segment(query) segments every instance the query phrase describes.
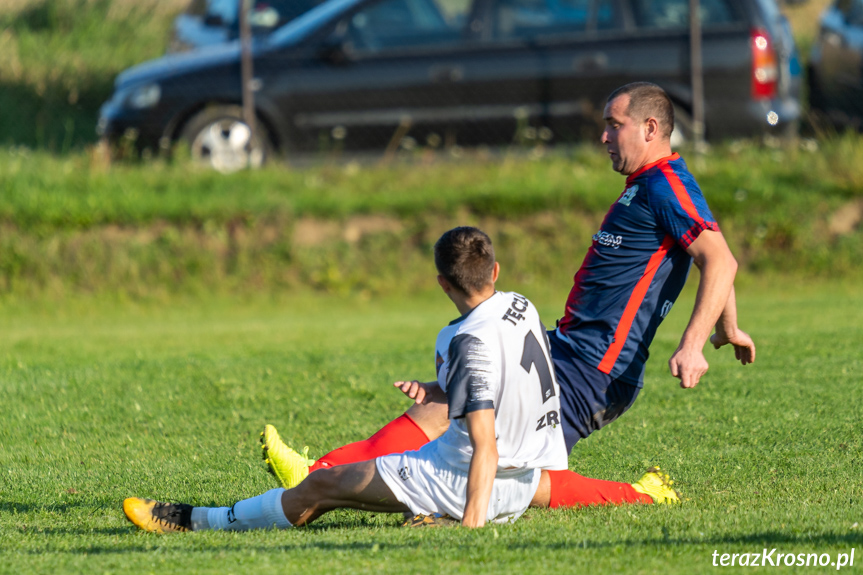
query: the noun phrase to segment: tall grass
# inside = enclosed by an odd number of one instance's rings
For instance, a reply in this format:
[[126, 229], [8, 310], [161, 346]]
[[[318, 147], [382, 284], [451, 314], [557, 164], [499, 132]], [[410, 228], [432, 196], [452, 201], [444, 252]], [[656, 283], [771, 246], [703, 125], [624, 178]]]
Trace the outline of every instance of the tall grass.
[[[565, 283], [580, 261], [606, 210], [622, 189], [623, 179], [609, 169], [608, 160], [598, 147], [582, 146], [539, 155], [510, 155], [490, 160], [471, 155], [457, 162], [425, 157], [388, 166], [339, 162], [295, 171], [279, 167], [224, 176], [183, 163], [156, 162], [105, 167], [86, 154], [71, 154], [61, 158], [14, 148], [0, 154], [0, 292], [123, 291], [138, 295], [221, 286], [227, 290], [272, 289], [288, 285], [335, 291], [387, 292], [399, 283], [424, 286], [431, 243], [448, 227], [469, 223], [486, 228], [500, 247], [502, 262], [523, 281]], [[718, 147], [702, 158], [692, 158], [691, 166], [745, 271], [818, 276], [859, 275], [863, 246], [863, 139], [850, 135], [830, 141], [775, 148], [740, 143]]]
[[163, 54], [172, 18], [187, 4], [186, 0], [29, 0], [4, 0], [0, 10], [0, 145], [13, 144], [64, 152], [96, 140], [95, 127], [99, 107], [111, 94], [114, 77], [125, 68]]

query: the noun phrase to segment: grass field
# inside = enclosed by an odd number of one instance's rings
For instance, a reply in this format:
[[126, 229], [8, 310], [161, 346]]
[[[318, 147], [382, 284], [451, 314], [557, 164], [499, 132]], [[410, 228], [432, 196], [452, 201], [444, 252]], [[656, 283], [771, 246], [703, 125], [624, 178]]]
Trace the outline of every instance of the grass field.
[[[120, 501], [128, 495], [153, 496], [205, 505], [225, 504], [276, 486], [260, 460], [257, 433], [266, 421], [277, 424], [286, 439], [319, 455], [349, 440], [365, 437], [406, 407], [406, 401], [388, 386], [396, 377], [432, 378], [433, 337], [456, 312], [442, 295], [429, 293], [392, 300], [281, 295], [267, 300], [174, 300], [169, 307], [111, 304], [84, 299], [48, 307], [35, 302], [0, 307], [0, 446], [0, 573], [329, 572], [376, 573], [489, 572], [692, 573], [714, 571], [712, 552], [830, 553], [832, 560], [856, 547], [855, 573], [863, 563], [863, 466], [860, 310], [863, 294], [855, 285], [771, 285], [754, 281], [738, 290], [741, 322], [759, 342], [758, 363], [742, 368], [727, 351], [707, 353], [712, 369], [696, 390], [681, 391], [664, 366], [691, 308], [692, 290], [687, 291], [658, 334], [642, 397], [622, 419], [576, 446], [569, 467], [589, 476], [632, 482], [649, 464], [660, 464], [674, 475], [687, 502], [676, 508], [641, 506], [529, 512], [516, 525], [481, 529], [401, 530], [397, 517], [348, 511], [332, 513], [308, 529], [240, 534], [220, 533], [155, 536], [135, 531], [122, 515]], [[567, 287], [532, 291], [547, 323], [559, 315]]]

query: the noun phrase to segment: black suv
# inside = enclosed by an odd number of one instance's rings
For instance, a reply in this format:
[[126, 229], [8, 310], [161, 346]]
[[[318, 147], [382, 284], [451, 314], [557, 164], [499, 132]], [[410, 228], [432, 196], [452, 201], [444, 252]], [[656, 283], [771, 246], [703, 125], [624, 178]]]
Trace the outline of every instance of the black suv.
[[[110, 138], [132, 135], [140, 147], [167, 148], [180, 137], [190, 142], [193, 154], [223, 169], [258, 161], [275, 150], [284, 154], [338, 148], [350, 149], [421, 145], [436, 146], [499, 144], [535, 139], [554, 141], [599, 137], [605, 97], [615, 88], [632, 80], [650, 80], [666, 88], [677, 108], [676, 143], [689, 135], [691, 100], [687, 0], [329, 0], [254, 44], [254, 86], [258, 129], [254, 139], [241, 119], [240, 48], [237, 42], [160, 59], [127, 70], [117, 78], [115, 96], [102, 107], [98, 131]], [[773, 0], [701, 0], [706, 104], [706, 136], [711, 139], [761, 134], [794, 126], [799, 118], [799, 66], [790, 28]]]

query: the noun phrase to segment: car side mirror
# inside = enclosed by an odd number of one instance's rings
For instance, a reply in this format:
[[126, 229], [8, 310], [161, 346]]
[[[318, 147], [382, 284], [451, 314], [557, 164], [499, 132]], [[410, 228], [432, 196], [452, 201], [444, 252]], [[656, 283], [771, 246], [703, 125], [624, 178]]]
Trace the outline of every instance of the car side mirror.
[[347, 42], [341, 36], [330, 36], [321, 44], [318, 50], [318, 58], [323, 61], [336, 65], [341, 65], [350, 61], [351, 59]]
[[224, 20], [220, 15], [214, 14], [209, 14], [208, 12], [205, 16], [203, 21], [204, 25], [214, 27], [220, 27], [224, 25]]

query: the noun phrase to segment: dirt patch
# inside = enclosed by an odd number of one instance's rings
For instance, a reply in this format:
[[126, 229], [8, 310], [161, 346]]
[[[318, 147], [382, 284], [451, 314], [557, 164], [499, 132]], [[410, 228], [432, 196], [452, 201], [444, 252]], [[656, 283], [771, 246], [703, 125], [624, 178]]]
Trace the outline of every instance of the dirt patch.
[[863, 199], [859, 199], [847, 203], [833, 213], [829, 220], [828, 229], [831, 234], [835, 236], [847, 235], [853, 232], [860, 224], [863, 219]]
[[403, 229], [403, 225], [401, 221], [394, 218], [378, 215], [368, 215], [364, 216], [355, 216], [348, 219], [343, 230], [343, 238], [350, 243], [355, 243], [360, 240], [363, 236], [368, 235], [387, 232], [392, 233], [400, 233]]
[[339, 237], [341, 227], [338, 222], [308, 218], [302, 218], [295, 223], [292, 240], [292, 245], [299, 247], [310, 247], [320, 245], [334, 240]]
[[355, 243], [359, 241], [365, 236], [384, 232], [398, 233], [403, 230], [403, 223], [397, 219], [380, 215], [353, 216], [343, 222], [310, 218], [302, 218], [295, 223], [292, 244], [299, 247], [306, 247], [317, 246], [341, 239], [350, 243]]

